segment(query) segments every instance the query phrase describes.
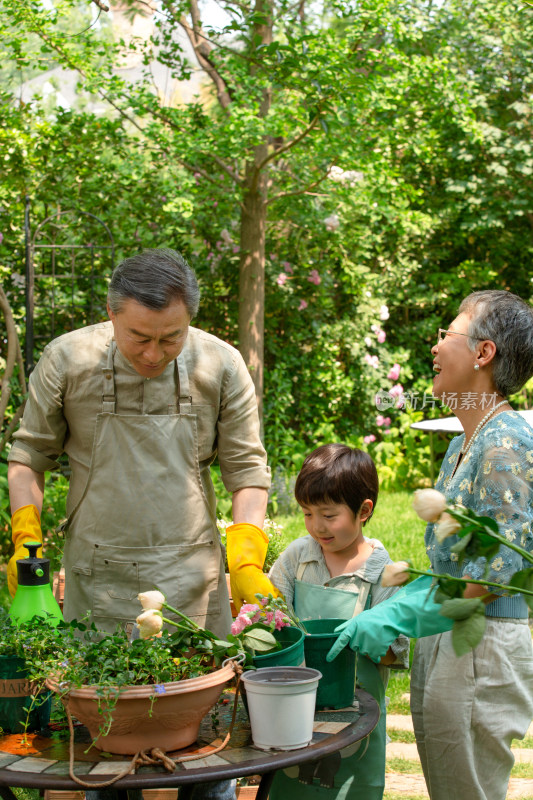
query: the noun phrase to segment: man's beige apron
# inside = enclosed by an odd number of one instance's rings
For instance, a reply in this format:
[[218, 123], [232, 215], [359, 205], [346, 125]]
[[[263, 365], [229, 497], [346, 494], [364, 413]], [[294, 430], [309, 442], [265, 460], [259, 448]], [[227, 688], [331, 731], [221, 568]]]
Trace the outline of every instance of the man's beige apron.
[[89, 610], [97, 627], [112, 632], [118, 624], [131, 623], [143, 609], [137, 599], [138, 592], [159, 588], [169, 603], [192, 618], [199, 624], [223, 636], [229, 632], [231, 621], [222, 550], [216, 524], [216, 506], [209, 502], [202, 486], [198, 456], [196, 416], [189, 393], [188, 373], [181, 354], [176, 361], [179, 387], [176, 398], [169, 398], [168, 415], [119, 415], [115, 413], [116, 402], [113, 359], [116, 346], [112, 341], [102, 379], [102, 412], [97, 415], [89, 474], [83, 496], [67, 520], [64, 559], [66, 578], [64, 609], [66, 619], [82, 618]]

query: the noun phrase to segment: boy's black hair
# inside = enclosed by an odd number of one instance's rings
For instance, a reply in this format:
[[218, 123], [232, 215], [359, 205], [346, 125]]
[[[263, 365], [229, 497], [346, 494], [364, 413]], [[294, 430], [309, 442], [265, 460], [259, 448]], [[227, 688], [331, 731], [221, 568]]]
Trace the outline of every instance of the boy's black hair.
[[379, 483], [376, 467], [371, 457], [363, 451], [337, 442], [319, 447], [305, 458], [295, 484], [295, 497], [298, 503], [306, 506], [327, 503], [346, 504], [357, 516], [365, 499], [372, 499], [375, 508], [379, 490]]

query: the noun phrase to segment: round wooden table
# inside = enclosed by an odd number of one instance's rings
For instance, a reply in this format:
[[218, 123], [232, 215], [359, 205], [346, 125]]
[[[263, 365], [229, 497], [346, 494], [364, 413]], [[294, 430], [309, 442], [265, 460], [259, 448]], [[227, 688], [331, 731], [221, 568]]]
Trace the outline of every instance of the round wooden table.
[[[229, 726], [233, 704], [232, 693], [225, 693], [218, 707], [219, 723], [215, 730], [210, 714], [204, 718], [197, 743], [191, 747], [168, 754], [176, 763], [175, 772], [166, 772], [162, 766], [141, 767], [139, 771], [118, 780], [113, 786], [124, 798], [128, 789], [173, 788], [189, 784], [223, 780], [257, 774], [262, 776], [256, 800], [266, 800], [276, 770], [307, 762], [320, 760], [367, 737], [377, 724], [379, 717], [379, 706], [372, 696], [361, 690], [357, 690], [355, 707], [338, 711], [316, 712], [312, 742], [307, 747], [290, 751], [273, 750], [263, 751], [253, 747], [249, 720], [240, 699], [236, 721], [229, 744], [220, 752], [212, 755], [213, 741], [218, 734], [222, 739]], [[83, 788], [69, 777], [69, 743], [64, 733], [52, 732], [48, 735], [28, 734], [28, 744], [23, 744], [21, 735], [7, 735], [0, 738], [0, 796], [5, 800], [17, 800], [10, 787], [74, 790]], [[88, 784], [102, 782], [123, 771], [129, 760], [127, 756], [105, 755], [93, 748], [87, 750], [90, 740], [87, 730], [81, 726], [76, 728], [74, 746], [74, 774]], [[201, 759], [180, 762], [180, 756], [200, 754]]]

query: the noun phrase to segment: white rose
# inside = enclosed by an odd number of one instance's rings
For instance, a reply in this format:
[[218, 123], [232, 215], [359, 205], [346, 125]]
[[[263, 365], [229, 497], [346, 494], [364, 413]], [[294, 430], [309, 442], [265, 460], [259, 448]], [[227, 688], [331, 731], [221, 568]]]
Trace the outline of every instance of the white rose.
[[444, 512], [441, 516], [435, 528], [435, 535], [440, 544], [448, 537], [456, 533], [461, 528], [461, 524], [446, 512]]
[[433, 489], [424, 489], [414, 492], [413, 507], [418, 516], [422, 519], [428, 522], [433, 522], [437, 520], [445, 510], [446, 506], [446, 499], [441, 493]]
[[403, 584], [408, 580], [409, 576], [408, 570], [409, 566], [408, 562], [402, 561], [386, 565], [381, 576], [381, 585], [384, 587], [399, 586]]
[[149, 591], [138, 594], [138, 599], [144, 609], [150, 609], [161, 610], [165, 601], [165, 597], [159, 590], [152, 590], [154, 591]]
[[161, 630], [163, 625], [162, 615], [160, 611], [155, 609], [147, 609], [140, 614], [137, 618], [136, 621], [139, 628], [139, 634], [141, 639], [146, 639], [158, 634]]

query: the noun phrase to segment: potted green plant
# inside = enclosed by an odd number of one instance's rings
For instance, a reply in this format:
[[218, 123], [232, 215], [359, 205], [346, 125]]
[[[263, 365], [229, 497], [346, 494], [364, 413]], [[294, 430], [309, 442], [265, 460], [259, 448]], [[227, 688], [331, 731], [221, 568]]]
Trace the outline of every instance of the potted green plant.
[[[69, 713], [88, 727], [96, 747], [115, 753], [128, 754], [154, 747], [170, 751], [182, 748], [195, 741], [201, 720], [217, 700], [225, 684], [235, 676], [235, 662], [251, 667], [255, 654], [281, 648], [273, 634], [278, 618], [253, 623], [246, 630], [230, 634], [225, 641], [198, 625], [178, 610], [169, 606], [161, 592], [155, 591], [138, 595], [144, 609], [137, 619], [139, 638], [129, 639], [124, 631], [103, 635], [92, 626], [75, 623], [58, 627], [58, 633], [64, 637], [64, 654], [47, 683], [62, 699]], [[163, 616], [167, 608], [177, 617], [177, 621]]]
[[54, 628], [43, 623], [42, 618], [18, 624], [12, 621], [6, 609], [0, 608], [0, 733], [25, 733], [42, 730], [49, 722], [51, 705], [50, 694], [45, 689], [45, 674], [35, 679], [44, 663], [57, 662], [58, 654], [61, 650], [60, 638]]

